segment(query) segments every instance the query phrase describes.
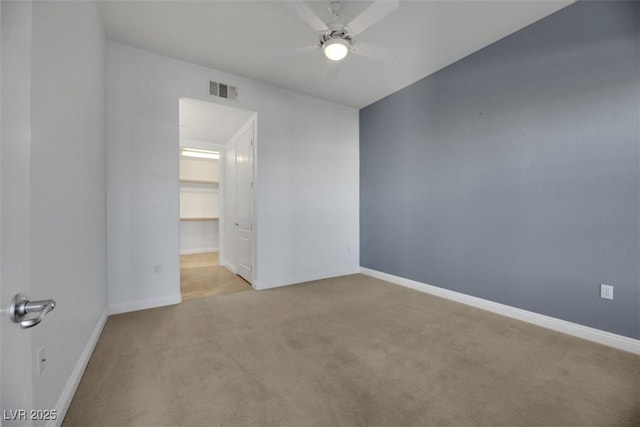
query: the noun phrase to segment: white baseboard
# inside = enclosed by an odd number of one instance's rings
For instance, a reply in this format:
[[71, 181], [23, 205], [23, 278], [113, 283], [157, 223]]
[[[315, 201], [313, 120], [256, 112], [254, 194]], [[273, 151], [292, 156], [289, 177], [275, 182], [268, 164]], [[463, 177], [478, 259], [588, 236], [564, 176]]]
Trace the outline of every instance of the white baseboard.
[[346, 269], [328, 272], [304, 274], [278, 280], [264, 281], [258, 281], [254, 284], [254, 288], [258, 290], [263, 290], [298, 284], [311, 281], [320, 280], [360, 273], [360, 267]]
[[57, 415], [56, 420], [49, 420], [46, 427], [59, 427], [62, 423], [81, 379], [106, 322], [108, 315], [108, 309], [105, 308], [98, 320], [73, 370], [62, 391], [55, 408]]
[[593, 328], [548, 316], [487, 300], [408, 279], [362, 267], [359, 272], [366, 275], [406, 287], [423, 292], [441, 297], [498, 314], [530, 323], [542, 327], [591, 341], [636, 354], [640, 354], [640, 340], [627, 337]]
[[178, 304], [182, 302], [182, 298], [180, 292], [176, 295], [164, 296], [165, 297], [150, 298], [142, 300], [133, 301], [111, 304], [109, 306], [109, 314], [117, 314], [165, 306], [170, 305]]
[[235, 265], [225, 260], [219, 260], [219, 265], [226, 268], [234, 274], [237, 274], [237, 271]]
[[218, 252], [220, 248], [217, 247], [213, 248], [209, 248], [191, 249], [180, 250], [180, 255], [186, 255], [197, 254], [214, 252]]

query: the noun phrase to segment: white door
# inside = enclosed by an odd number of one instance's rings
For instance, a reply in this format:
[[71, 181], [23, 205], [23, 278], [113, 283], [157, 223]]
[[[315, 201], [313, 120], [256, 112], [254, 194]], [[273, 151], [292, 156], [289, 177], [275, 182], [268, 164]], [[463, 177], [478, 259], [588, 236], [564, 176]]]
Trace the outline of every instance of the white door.
[[30, 183], [31, 75], [31, 26], [32, 2], [1, 2], [0, 4], [0, 43], [1, 47], [0, 78], [1, 107], [0, 114], [0, 267], [0, 372], [1, 378], [0, 407], [0, 421], [2, 425], [30, 425], [28, 410], [32, 409], [32, 378], [35, 359], [32, 349], [31, 329], [23, 329], [9, 319], [8, 308], [15, 294], [19, 293], [30, 294]]
[[237, 273], [251, 284], [252, 282], [253, 256], [253, 188], [254, 184], [253, 169], [253, 148], [254, 144], [253, 135], [253, 122], [236, 140], [236, 253], [236, 259]]

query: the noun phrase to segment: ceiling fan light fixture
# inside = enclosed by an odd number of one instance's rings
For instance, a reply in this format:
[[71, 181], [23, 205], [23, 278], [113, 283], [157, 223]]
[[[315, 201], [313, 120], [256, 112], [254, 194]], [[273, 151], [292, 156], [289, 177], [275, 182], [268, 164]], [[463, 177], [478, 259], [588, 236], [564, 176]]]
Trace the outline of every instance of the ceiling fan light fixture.
[[335, 61], [339, 61], [345, 58], [349, 52], [350, 44], [346, 40], [339, 38], [334, 38], [326, 41], [323, 45], [323, 50], [326, 57], [330, 60]]

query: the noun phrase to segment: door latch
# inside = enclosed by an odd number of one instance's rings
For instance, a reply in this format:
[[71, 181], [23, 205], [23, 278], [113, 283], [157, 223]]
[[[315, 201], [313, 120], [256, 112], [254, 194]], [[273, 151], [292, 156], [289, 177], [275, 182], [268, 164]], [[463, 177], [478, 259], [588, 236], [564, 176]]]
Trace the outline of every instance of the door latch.
[[48, 313], [54, 309], [56, 304], [54, 300], [46, 300], [32, 301], [26, 296], [22, 294], [16, 294], [9, 309], [9, 314], [12, 321], [20, 324], [21, 328], [26, 329], [35, 326], [41, 322]]

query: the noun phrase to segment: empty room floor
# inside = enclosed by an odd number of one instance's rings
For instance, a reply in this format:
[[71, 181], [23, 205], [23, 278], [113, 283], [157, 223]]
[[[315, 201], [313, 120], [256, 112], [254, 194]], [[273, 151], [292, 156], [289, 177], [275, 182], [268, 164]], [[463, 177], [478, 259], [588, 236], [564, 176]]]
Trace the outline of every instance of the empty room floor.
[[252, 290], [251, 285], [239, 276], [219, 265], [218, 252], [210, 252], [199, 254], [181, 255], [180, 271], [181, 291], [183, 301], [197, 298], [213, 296], [249, 290]]
[[307, 426], [528, 425], [640, 425], [640, 356], [627, 353], [361, 275], [353, 275], [259, 292], [243, 292], [188, 301], [178, 305], [110, 316], [65, 419], [64, 426], [261, 425]]

